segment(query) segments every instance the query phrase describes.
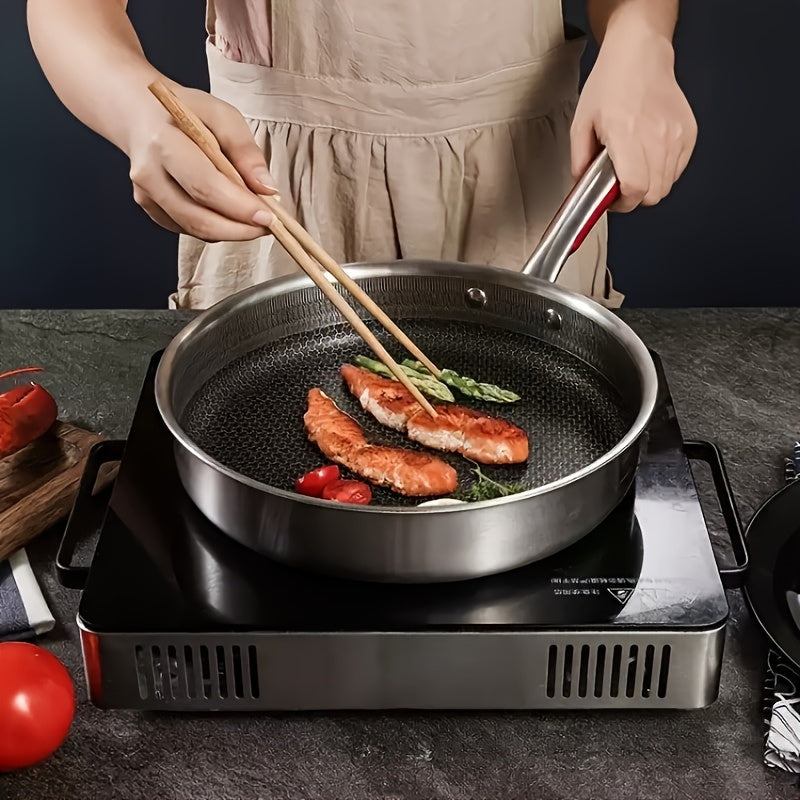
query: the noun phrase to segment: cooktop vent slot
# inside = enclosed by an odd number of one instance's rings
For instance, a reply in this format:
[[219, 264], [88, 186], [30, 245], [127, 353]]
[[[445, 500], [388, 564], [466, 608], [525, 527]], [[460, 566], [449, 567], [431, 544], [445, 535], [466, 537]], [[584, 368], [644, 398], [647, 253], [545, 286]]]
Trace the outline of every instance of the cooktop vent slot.
[[258, 661], [257, 650], [253, 645], [234, 645], [211, 644], [192, 645], [159, 642], [136, 644], [134, 650], [135, 667], [140, 700], [173, 701], [197, 701], [199, 705], [209, 701], [231, 701], [259, 699]]
[[569, 699], [597, 698], [602, 699], [618, 699], [621, 706], [628, 700], [661, 699], [667, 696], [671, 650], [670, 645], [625, 643], [600, 645], [570, 643], [563, 645], [550, 645], [547, 658], [546, 694], [548, 698]]

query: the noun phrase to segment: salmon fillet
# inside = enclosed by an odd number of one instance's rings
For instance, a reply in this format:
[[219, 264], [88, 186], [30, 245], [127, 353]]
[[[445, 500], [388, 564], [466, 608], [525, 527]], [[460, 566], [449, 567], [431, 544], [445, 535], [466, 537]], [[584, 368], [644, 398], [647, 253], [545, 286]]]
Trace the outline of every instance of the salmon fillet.
[[523, 462], [528, 458], [529, 446], [527, 434], [520, 428], [502, 419], [457, 405], [435, 405], [438, 417], [434, 418], [422, 409], [414, 398], [402, 384], [382, 377], [362, 368], [347, 364], [341, 367], [341, 373], [351, 392], [359, 401], [362, 407], [384, 425], [405, 433], [411, 440], [437, 450], [455, 452], [482, 464], [514, 464]]
[[452, 467], [440, 459], [423, 452], [370, 444], [356, 421], [338, 408], [334, 401], [316, 387], [309, 391], [304, 422], [310, 441], [314, 442], [326, 457], [376, 485], [384, 486], [400, 494], [417, 497], [438, 496], [452, 493], [458, 486], [457, 473]]

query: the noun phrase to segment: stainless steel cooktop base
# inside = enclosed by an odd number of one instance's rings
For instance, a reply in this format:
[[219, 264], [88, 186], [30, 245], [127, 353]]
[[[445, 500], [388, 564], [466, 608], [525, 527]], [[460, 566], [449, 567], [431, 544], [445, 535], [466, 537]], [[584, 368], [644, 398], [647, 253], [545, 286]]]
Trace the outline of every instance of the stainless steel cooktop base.
[[725, 621], [709, 630], [573, 631], [535, 630], [491, 632], [359, 633], [275, 633], [167, 635], [93, 634], [80, 625], [91, 700], [100, 707], [181, 711], [229, 711], [395, 709], [695, 709], [709, 706], [717, 697], [723, 649]]

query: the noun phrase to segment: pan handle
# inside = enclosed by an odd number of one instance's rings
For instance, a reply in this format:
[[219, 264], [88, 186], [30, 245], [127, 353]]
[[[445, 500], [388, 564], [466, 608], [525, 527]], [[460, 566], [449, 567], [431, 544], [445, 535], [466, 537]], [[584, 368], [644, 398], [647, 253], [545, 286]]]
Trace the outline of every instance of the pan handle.
[[73, 566], [72, 561], [77, 541], [98, 531], [107, 510], [107, 503], [92, 494], [100, 469], [104, 464], [120, 460], [125, 446], [125, 440], [106, 440], [96, 444], [90, 449], [73, 506], [63, 533], [56, 557], [56, 567], [59, 581], [65, 588], [84, 589], [90, 568]]
[[749, 566], [749, 558], [744, 533], [744, 527], [741, 520], [721, 453], [717, 446], [707, 441], [684, 441], [684, 448], [688, 459], [702, 461], [710, 467], [719, 503], [728, 531], [736, 563], [733, 567], [723, 568], [719, 570], [723, 586], [727, 589], [741, 588], [745, 582]]
[[522, 268], [522, 273], [555, 283], [568, 257], [577, 250], [596, 223], [619, 196], [620, 186], [608, 152], [605, 147], [595, 159], [567, 197], [544, 233], [538, 245]]

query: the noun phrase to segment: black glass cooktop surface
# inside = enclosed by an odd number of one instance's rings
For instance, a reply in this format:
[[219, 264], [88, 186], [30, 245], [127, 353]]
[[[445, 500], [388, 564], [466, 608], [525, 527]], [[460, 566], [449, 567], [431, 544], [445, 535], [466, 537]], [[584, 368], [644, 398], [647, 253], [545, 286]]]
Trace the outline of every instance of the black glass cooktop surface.
[[538, 563], [498, 575], [457, 583], [422, 585], [385, 585], [329, 578], [280, 565], [236, 543], [213, 526], [195, 507], [181, 486], [175, 465], [172, 438], [158, 415], [152, 387], [158, 355], [148, 371], [80, 605], [79, 616], [84, 627], [97, 632], [330, 631], [395, 631], [515, 629], [534, 627], [593, 629], [599, 627], [712, 627], [725, 620], [728, 608], [669, 393], [661, 369], [661, 398], [648, 433], [648, 440], [634, 489], [599, 527], [567, 550]]

